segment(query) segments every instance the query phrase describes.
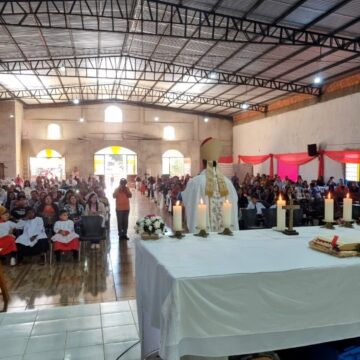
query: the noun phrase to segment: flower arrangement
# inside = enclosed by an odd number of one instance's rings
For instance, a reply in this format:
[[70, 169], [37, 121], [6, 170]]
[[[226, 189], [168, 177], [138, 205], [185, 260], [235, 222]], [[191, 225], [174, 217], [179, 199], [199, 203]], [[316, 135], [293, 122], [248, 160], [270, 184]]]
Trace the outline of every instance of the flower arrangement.
[[150, 214], [141, 219], [136, 222], [135, 230], [137, 234], [144, 235], [142, 234], [153, 235], [158, 235], [166, 233], [165, 224], [163, 220], [160, 216], [155, 216], [157, 215]]

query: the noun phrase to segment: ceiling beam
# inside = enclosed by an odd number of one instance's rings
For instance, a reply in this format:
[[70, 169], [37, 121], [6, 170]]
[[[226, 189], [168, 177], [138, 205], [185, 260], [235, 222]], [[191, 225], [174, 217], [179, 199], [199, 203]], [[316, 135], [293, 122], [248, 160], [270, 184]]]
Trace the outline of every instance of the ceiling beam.
[[[66, 0], [5, 0], [1, 2], [0, 13], [4, 25], [38, 28], [82, 30], [87, 31], [121, 33], [129, 33], [206, 40], [242, 43], [252, 43], [320, 46], [324, 48], [328, 48], [360, 53], [360, 42], [355, 39], [271, 24], [203, 10], [157, 0], [144, 0], [136, 13], [132, 15], [128, 12], [130, 0], [116, 1], [105, 1], [100, 11], [96, 11], [96, 2], [86, 2], [82, 5], [82, 0], [73, 0], [70, 7], [65, 7]], [[137, 21], [139, 25], [135, 29], [130, 26], [133, 21]], [[30, 2], [34, 4], [30, 12], [27, 7]], [[72, 22], [65, 22], [67, 16], [71, 16]], [[32, 21], [33, 17], [37, 18], [36, 22]]]
[[[111, 84], [77, 86], [68, 86], [43, 89], [17, 90], [11, 91], [0, 91], [0, 100], [21, 99], [35, 99], [40, 100], [44, 98], [47, 99], [50, 95], [53, 99], [61, 101], [78, 98], [80, 97], [85, 100], [106, 100], [117, 99], [122, 100], [137, 101], [139, 97], [144, 97], [146, 94], [145, 102], [146, 104], [146, 98], [161, 97], [161, 103], [165, 105], [176, 98], [175, 104], [199, 104], [217, 106], [228, 108], [242, 109], [243, 104], [241, 102], [231, 101], [225, 99], [202, 97], [194, 95], [185, 94], [181, 94], [154, 89], [150, 91], [146, 88], [123, 85], [119, 86], [116, 94], [113, 94], [113, 83]], [[248, 104], [248, 109], [254, 111], [267, 112], [267, 105], [259, 104]]]
[[316, 96], [320, 95], [321, 91], [320, 87], [305, 85], [300, 83], [271, 80], [264, 78], [230, 73], [219, 71], [213, 71], [191, 66], [178, 65], [144, 58], [128, 56], [120, 56], [90, 56], [58, 58], [30, 60], [6, 61], [0, 62], [0, 73], [23, 75], [29, 74], [29, 71], [33, 71], [37, 76], [56, 76], [61, 72], [62, 77], [105, 78], [109, 79], [126, 80], [157, 81], [161, 75], [161, 81], [174, 83], [175, 82], [197, 83], [223, 85], [244, 85], [304, 94], [308, 94]]

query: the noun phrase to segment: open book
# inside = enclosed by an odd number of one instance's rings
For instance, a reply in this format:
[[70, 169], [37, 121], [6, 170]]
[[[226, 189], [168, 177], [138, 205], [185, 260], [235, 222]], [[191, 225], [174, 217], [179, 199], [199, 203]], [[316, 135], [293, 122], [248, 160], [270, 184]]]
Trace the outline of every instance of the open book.
[[347, 237], [340, 237], [336, 235], [332, 237], [318, 236], [314, 239], [309, 242], [309, 246], [313, 249], [333, 255], [340, 257], [360, 256], [360, 238], [356, 239]]

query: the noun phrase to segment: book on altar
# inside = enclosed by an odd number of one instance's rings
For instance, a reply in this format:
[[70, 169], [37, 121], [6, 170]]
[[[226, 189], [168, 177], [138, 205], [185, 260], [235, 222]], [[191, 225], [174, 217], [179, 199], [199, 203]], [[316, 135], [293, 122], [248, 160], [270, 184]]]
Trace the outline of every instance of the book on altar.
[[360, 238], [356, 239], [348, 237], [341, 237], [336, 235], [332, 237], [318, 236], [309, 242], [310, 247], [316, 250], [324, 252], [333, 255], [342, 257], [355, 256], [360, 256]]

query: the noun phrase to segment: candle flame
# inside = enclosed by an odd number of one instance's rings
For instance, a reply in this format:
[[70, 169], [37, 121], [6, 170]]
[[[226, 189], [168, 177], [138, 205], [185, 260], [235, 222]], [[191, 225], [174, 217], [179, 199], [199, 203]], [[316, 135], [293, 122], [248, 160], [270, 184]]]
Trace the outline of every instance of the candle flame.
[[200, 204], [203, 204], [203, 199], [201, 197], [200, 202]]
[[227, 198], [225, 201], [226, 204], [229, 204], [229, 200]]
[[328, 199], [331, 199], [331, 195], [329, 191], [328, 195]]
[[280, 201], [282, 201], [282, 197], [280, 193], [279, 200]]
[[180, 205], [180, 201], [177, 201], [176, 204], [176, 206], [179, 206]]
[[348, 192], [346, 198], [349, 198], [349, 194]]

